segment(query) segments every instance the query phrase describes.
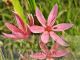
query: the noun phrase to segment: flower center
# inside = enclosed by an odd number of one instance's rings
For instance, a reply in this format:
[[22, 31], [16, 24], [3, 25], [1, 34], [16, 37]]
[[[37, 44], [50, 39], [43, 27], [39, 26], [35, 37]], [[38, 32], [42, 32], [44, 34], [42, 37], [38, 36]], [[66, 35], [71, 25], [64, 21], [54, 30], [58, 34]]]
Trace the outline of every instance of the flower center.
[[50, 32], [52, 29], [52, 27], [50, 26], [46, 26], [45, 31], [46, 31]]
[[47, 58], [51, 58], [52, 56], [51, 52], [48, 52], [47, 54]]

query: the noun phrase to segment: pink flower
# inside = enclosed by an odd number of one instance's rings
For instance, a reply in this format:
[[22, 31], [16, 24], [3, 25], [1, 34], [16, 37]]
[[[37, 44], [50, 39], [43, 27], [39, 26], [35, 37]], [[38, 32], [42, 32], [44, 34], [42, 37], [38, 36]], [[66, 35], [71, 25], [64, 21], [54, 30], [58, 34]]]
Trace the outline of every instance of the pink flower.
[[55, 45], [52, 46], [50, 50], [48, 49], [46, 45], [42, 42], [40, 42], [40, 47], [42, 51], [42, 52], [35, 53], [31, 55], [32, 58], [39, 59], [43, 59], [50, 60], [54, 60], [54, 58], [62, 57], [68, 54], [69, 53], [66, 49], [62, 50], [58, 50], [59, 46], [56, 42]]
[[73, 24], [68, 23], [64, 23], [56, 25], [53, 24], [55, 23], [58, 10], [58, 5], [56, 3], [53, 9], [52, 9], [48, 17], [48, 18], [47, 22], [46, 20], [38, 8], [36, 10], [36, 15], [38, 20], [41, 24], [43, 26], [32, 25], [34, 26], [29, 27], [32, 32], [35, 33], [42, 33], [41, 38], [42, 42], [47, 43], [48, 43], [49, 37], [49, 36], [53, 38], [52, 39], [56, 41], [58, 44], [62, 45], [66, 45], [66, 43], [54, 32], [62, 31], [66, 30], [72, 27]]
[[[3, 33], [4, 37], [9, 38], [16, 39], [14, 40], [21, 39], [25, 39], [29, 37], [31, 33], [27, 26], [28, 25], [25, 25], [23, 21], [19, 15], [15, 12], [14, 13], [17, 23], [17, 26], [14, 25], [8, 22], [5, 22], [5, 26], [10, 30], [11, 30], [12, 34]], [[32, 16], [33, 15], [28, 15], [29, 21], [30, 21], [29, 24], [31, 26], [34, 24], [34, 20]]]

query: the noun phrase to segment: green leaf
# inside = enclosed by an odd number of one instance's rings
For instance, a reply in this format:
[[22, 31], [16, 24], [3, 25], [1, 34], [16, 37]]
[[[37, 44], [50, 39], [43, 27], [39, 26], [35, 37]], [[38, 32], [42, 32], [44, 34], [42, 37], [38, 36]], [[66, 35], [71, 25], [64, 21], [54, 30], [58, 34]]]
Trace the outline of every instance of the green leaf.
[[36, 6], [35, 0], [28, 0], [29, 4], [30, 13], [31, 11], [33, 14], [34, 10], [35, 12]]
[[23, 13], [23, 9], [20, 4], [19, 0], [11, 0], [11, 2], [13, 6], [15, 11], [18, 12], [18, 13], [26, 25], [26, 21], [28, 24], [28, 20], [26, 20], [26, 18]]

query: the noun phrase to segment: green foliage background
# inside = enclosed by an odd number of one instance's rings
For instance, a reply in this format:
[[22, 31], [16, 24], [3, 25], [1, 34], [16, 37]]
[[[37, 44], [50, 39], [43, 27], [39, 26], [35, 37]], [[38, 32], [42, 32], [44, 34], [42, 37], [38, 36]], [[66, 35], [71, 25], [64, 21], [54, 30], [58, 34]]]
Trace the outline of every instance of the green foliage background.
[[[75, 25], [72, 28], [64, 32], [64, 36], [66, 41], [70, 44], [69, 49], [71, 51], [71, 55], [63, 58], [57, 59], [60, 60], [80, 60], [80, 0], [0, 0], [0, 60], [16, 60], [20, 59], [18, 57], [19, 57], [18, 55], [20, 54], [24, 54], [25, 52], [29, 52], [30, 50], [29, 51], [30, 47], [33, 51], [37, 51], [41, 48], [39, 48], [37, 43], [38, 38], [36, 38], [33, 34], [32, 37], [29, 39], [33, 41], [30, 41], [34, 43], [31, 43], [31, 46], [28, 42], [24, 41], [14, 42], [10, 39], [4, 39], [2, 36], [2, 32], [12, 33], [5, 27], [4, 22], [6, 20], [14, 24], [16, 23], [15, 18], [12, 12], [13, 11], [17, 11], [18, 13], [21, 17], [25, 23], [26, 24], [28, 23], [27, 14], [31, 14], [32, 13], [35, 18], [35, 10], [36, 6], [38, 6], [42, 12], [46, 19], [47, 19], [48, 16], [50, 11], [56, 2], [58, 4], [59, 8], [58, 16], [57, 17], [56, 24], [62, 23], [63, 22], [67, 22], [72, 23]], [[35, 22], [35, 24], [37, 24], [40, 22]], [[16, 54], [15, 53], [19, 54], [17, 55], [17, 57], [15, 57]], [[17, 53], [18, 51], [19, 53]]]

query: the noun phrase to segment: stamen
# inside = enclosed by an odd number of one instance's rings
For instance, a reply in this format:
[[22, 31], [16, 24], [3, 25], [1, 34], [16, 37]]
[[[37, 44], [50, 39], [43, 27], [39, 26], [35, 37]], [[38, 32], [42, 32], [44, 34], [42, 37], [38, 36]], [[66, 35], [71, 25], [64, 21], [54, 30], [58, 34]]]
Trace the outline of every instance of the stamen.
[[45, 31], [46, 31], [50, 32], [52, 29], [52, 27], [50, 26], [46, 26]]

